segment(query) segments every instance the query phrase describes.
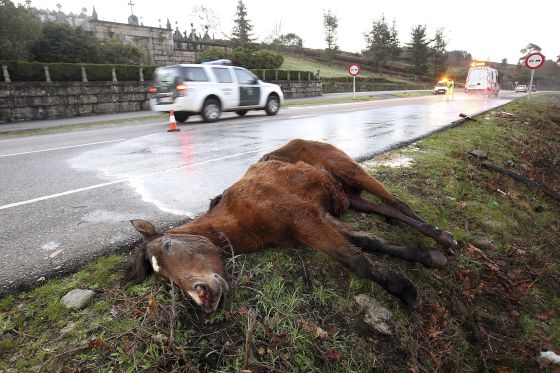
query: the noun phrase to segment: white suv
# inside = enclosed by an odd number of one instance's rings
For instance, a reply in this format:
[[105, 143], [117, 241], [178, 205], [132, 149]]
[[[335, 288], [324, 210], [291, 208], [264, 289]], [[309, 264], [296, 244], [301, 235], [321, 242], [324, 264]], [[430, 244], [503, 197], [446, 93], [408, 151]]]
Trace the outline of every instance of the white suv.
[[278, 85], [262, 82], [251, 72], [245, 68], [212, 64], [180, 64], [171, 66], [156, 68], [154, 75], [154, 86], [149, 88], [149, 92], [154, 94], [150, 102], [152, 111], [167, 112], [173, 109], [176, 120], [180, 122], [186, 121], [190, 115], [200, 114], [205, 122], [214, 122], [218, 120], [222, 111], [234, 111], [241, 116], [245, 115], [248, 110], [265, 110], [268, 115], [277, 115], [284, 98], [283, 93]]

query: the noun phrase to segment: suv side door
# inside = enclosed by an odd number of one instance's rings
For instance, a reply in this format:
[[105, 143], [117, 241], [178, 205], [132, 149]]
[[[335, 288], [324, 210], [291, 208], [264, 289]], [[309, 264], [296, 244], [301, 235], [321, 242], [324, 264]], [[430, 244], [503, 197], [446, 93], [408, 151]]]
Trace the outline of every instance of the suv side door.
[[233, 80], [231, 68], [227, 67], [212, 66], [211, 69], [216, 79], [217, 85], [217, 89], [221, 90], [221, 96], [224, 101], [222, 110], [226, 110], [238, 106], [239, 98], [239, 93], [237, 89], [237, 86]]
[[235, 73], [238, 83], [239, 87], [239, 102], [238, 106], [242, 107], [249, 106], [258, 106], [261, 94], [261, 88], [258, 80], [255, 75], [251, 73], [247, 70], [243, 68], [235, 67], [233, 69]]

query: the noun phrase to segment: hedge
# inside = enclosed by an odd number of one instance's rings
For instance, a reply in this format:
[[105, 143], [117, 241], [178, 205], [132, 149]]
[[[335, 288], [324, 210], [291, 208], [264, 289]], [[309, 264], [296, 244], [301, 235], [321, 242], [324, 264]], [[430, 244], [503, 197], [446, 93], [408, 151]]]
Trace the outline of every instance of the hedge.
[[[26, 82], [31, 81], [46, 81], [44, 66], [48, 66], [51, 81], [82, 81], [82, 73], [81, 66], [85, 67], [88, 81], [112, 81], [112, 69], [114, 66], [118, 81], [139, 81], [139, 70], [140, 66], [135, 65], [113, 64], [94, 64], [72, 63], [55, 63], [33, 62], [9, 61], [0, 61], [0, 65], [7, 65], [11, 81], [17, 82], [18, 81]], [[148, 81], [152, 79], [155, 66], [143, 66], [144, 80]], [[2, 81], [6, 80], [5, 79], [2, 68]]]
[[48, 63], [49, 69], [50, 77], [52, 81], [82, 81], [82, 76], [81, 65], [77, 64], [67, 63]]
[[253, 69], [252, 72], [260, 79], [264, 81], [287, 80], [293, 81], [300, 80], [315, 80], [315, 73], [309, 71], [297, 70], [290, 70], [268, 69]]
[[[0, 63], [3, 65], [7, 65], [9, 74], [12, 81], [45, 81], [45, 75], [43, 65], [45, 64], [33, 62], [7, 61], [4, 61]], [[3, 82], [6, 77], [3, 76]]]
[[[139, 81], [139, 66], [133, 65], [87, 64], [75, 63], [50, 63], [36, 62], [0, 61], [0, 65], [7, 65], [11, 80], [15, 82], [20, 81], [45, 81], [44, 66], [49, 66], [49, 72], [52, 81], [82, 81], [82, 73], [81, 66], [85, 67], [88, 81], [112, 81], [112, 69], [114, 66], [118, 81]], [[281, 80], [315, 80], [315, 72], [299, 70], [257, 69], [252, 70], [262, 81]], [[145, 82], [153, 79], [153, 76], [156, 66], [143, 66], [143, 74]]]

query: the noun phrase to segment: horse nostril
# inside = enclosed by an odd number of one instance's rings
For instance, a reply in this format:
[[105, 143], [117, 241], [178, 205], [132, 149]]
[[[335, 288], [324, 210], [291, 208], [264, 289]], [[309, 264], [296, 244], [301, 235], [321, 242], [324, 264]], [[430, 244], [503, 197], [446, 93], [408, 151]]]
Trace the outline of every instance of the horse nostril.
[[195, 290], [197, 291], [198, 295], [202, 297], [209, 293], [208, 292], [208, 288], [206, 284], [199, 284], [195, 285]]

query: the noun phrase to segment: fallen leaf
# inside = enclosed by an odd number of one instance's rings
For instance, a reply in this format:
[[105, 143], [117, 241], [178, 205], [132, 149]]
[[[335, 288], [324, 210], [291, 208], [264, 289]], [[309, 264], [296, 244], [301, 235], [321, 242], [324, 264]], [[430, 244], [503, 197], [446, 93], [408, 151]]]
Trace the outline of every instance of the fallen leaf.
[[302, 318], [301, 320], [300, 320], [304, 329], [310, 333], [316, 335], [314, 336], [320, 339], [324, 339], [328, 338], [328, 333], [324, 330], [318, 326], [313, 324]]
[[536, 318], [541, 321], [547, 321], [556, 316], [556, 311], [553, 309], [551, 309], [551, 310], [547, 312], [537, 316]]
[[91, 348], [97, 348], [110, 349], [111, 347], [108, 343], [99, 338], [95, 338], [97, 339], [90, 340], [87, 345]]
[[341, 357], [341, 353], [333, 349], [328, 348], [321, 356], [321, 359], [326, 360], [339, 360]]

